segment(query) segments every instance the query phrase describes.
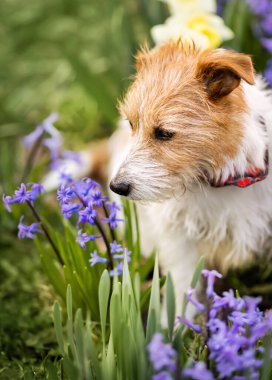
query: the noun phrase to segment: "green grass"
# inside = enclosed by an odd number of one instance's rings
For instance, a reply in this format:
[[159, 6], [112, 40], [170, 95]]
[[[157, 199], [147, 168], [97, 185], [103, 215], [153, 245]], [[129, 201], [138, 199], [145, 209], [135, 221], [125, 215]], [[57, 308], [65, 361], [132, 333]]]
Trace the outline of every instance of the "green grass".
[[56, 297], [42, 271], [41, 266], [40, 259], [32, 244], [24, 244], [16, 242], [11, 245], [6, 241], [6, 244], [1, 244], [0, 279], [0, 379], [20, 379], [24, 378], [24, 374], [35, 374], [35, 379], [44, 379], [44, 370], [42, 364], [47, 357], [55, 357], [56, 353], [56, 340], [52, 323], [52, 305], [53, 301]]

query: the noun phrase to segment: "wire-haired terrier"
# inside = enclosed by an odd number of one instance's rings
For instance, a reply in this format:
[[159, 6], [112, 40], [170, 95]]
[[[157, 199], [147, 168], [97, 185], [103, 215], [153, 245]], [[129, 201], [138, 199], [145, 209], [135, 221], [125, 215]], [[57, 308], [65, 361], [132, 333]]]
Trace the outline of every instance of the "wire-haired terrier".
[[225, 49], [201, 50], [192, 44], [180, 41], [167, 43], [152, 50], [143, 50], [136, 57], [137, 75], [120, 105], [121, 114], [128, 124], [117, 131], [111, 141], [115, 171], [109, 186], [116, 193], [138, 201], [141, 232], [144, 252], [150, 252], [154, 247], [158, 249], [161, 267], [164, 272], [171, 271], [178, 296], [189, 286], [196, 263], [201, 255], [206, 256], [206, 264], [224, 272], [231, 267], [239, 266], [259, 258], [261, 254], [268, 251], [272, 233], [272, 177], [268, 171], [272, 137], [272, 97], [261, 78], [255, 76], [251, 58], [246, 55]]

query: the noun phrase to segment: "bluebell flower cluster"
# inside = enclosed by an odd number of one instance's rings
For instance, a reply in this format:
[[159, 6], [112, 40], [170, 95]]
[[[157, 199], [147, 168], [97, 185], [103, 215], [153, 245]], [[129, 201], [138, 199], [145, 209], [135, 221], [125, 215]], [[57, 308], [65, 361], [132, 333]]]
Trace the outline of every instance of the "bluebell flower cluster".
[[[112, 244], [111, 242], [111, 246], [114, 245], [120, 246], [119, 250], [118, 251], [123, 253], [117, 254], [116, 254], [114, 249], [111, 249], [110, 253], [112, 258], [115, 265], [113, 269], [110, 270], [110, 275], [111, 277], [115, 275], [120, 276], [121, 276], [123, 272], [124, 260], [126, 256], [127, 261], [130, 262], [131, 260], [131, 251], [130, 251], [126, 248], [121, 247], [121, 244], [117, 244], [114, 240]], [[94, 252], [90, 254], [91, 258], [89, 260], [91, 266], [95, 266], [94, 265], [99, 263], [103, 264], [107, 264], [109, 263], [109, 259], [99, 255], [98, 254], [96, 249]]]
[[185, 318], [178, 318], [181, 323], [201, 335], [200, 341], [205, 342], [203, 347], [208, 349], [208, 362], [196, 361], [190, 368], [186, 368], [180, 373], [178, 368], [177, 353], [169, 343], [164, 343], [162, 333], [155, 333], [147, 349], [155, 374], [153, 375], [152, 380], [164, 379], [162, 380], [176, 379], [211, 380], [220, 379], [245, 380], [249, 379], [254, 380], [260, 379], [260, 370], [263, 364], [264, 350], [261, 341], [268, 334], [271, 340], [272, 330], [272, 313], [268, 312], [266, 315], [259, 310], [258, 306], [261, 301], [261, 297], [240, 297], [235, 295], [233, 290], [225, 291], [219, 296], [214, 290], [215, 281], [222, 278], [221, 274], [214, 270], [203, 270], [202, 275], [206, 282], [206, 300], [205, 304], [197, 300], [194, 289], [189, 288], [186, 293], [187, 301], [196, 308], [202, 321], [201, 326]]
[[99, 256], [96, 249], [92, 254], [91, 252], [91, 259], [90, 257], [89, 261], [91, 265], [92, 266], [93, 266], [98, 263], [107, 264], [108, 261], [107, 258]]
[[[103, 239], [107, 249], [108, 257], [102, 256], [98, 254], [97, 250], [91, 253], [89, 261], [91, 266], [98, 264], [107, 264], [110, 270], [110, 275], [121, 275], [123, 271], [123, 264], [125, 256], [128, 262], [132, 261], [130, 257], [131, 253], [127, 248], [123, 248], [121, 244], [118, 244], [115, 238], [114, 231], [123, 220], [117, 216], [122, 207], [114, 202], [109, 202], [107, 196], [102, 195], [101, 187], [98, 183], [89, 178], [83, 178], [82, 180], [74, 181], [63, 181], [60, 185], [57, 191], [57, 199], [59, 202], [63, 216], [68, 219], [72, 217], [72, 215], [76, 215], [77, 219], [77, 228], [79, 228], [78, 234], [76, 240], [81, 247], [86, 251], [88, 242], [93, 241], [99, 238]], [[105, 230], [107, 226], [115, 240], [110, 242]], [[92, 231], [97, 230], [98, 234], [94, 233], [89, 234], [90, 226]]]
[[[205, 336], [208, 337], [206, 342], [209, 352], [209, 360], [214, 370], [213, 372], [207, 369], [204, 363], [200, 362], [195, 364], [192, 368], [183, 370], [183, 376], [196, 380], [201, 379], [206, 379], [208, 380], [216, 378], [223, 379], [227, 378], [245, 380], [248, 378], [248, 373], [251, 380], [260, 379], [260, 369], [263, 363], [260, 346], [258, 348], [258, 341], [267, 335], [272, 333], [272, 314], [265, 315], [257, 308], [262, 298], [240, 297], [236, 297], [233, 290], [225, 291], [220, 297], [214, 290], [214, 283], [216, 278], [222, 278], [221, 274], [215, 271], [202, 270], [202, 274], [207, 282], [206, 293], [207, 301], [206, 305], [202, 304], [193, 297], [194, 292], [191, 288], [187, 293], [187, 300], [196, 307], [198, 311], [204, 315], [206, 319], [206, 326]], [[201, 327], [185, 319], [183, 322], [190, 328], [199, 333], [203, 332]]]
[[44, 189], [42, 185], [35, 183], [30, 183], [26, 185], [23, 182], [14, 193], [15, 194], [11, 196], [3, 194], [2, 199], [3, 202], [5, 207], [8, 212], [12, 212], [10, 206], [15, 203], [19, 203], [22, 204], [26, 202], [26, 201], [31, 202], [31, 203], [35, 201], [39, 194], [40, 195], [44, 190]]
[[[86, 251], [88, 243], [97, 239], [102, 238], [107, 251], [107, 256], [101, 256], [95, 251], [92, 253], [89, 261], [91, 266], [99, 263], [106, 264], [110, 271], [110, 275], [122, 275], [123, 269], [124, 257], [129, 263], [131, 260], [131, 252], [126, 248], [117, 242], [115, 230], [123, 220], [117, 216], [122, 207], [114, 202], [108, 202], [108, 197], [103, 195], [101, 191], [101, 186], [96, 182], [89, 178], [84, 178], [81, 180], [73, 181], [70, 175], [67, 172], [57, 191], [57, 198], [63, 215], [67, 220], [76, 215], [78, 232], [76, 239], [77, 243]], [[61, 264], [64, 264], [56, 246], [50, 236], [45, 226], [42, 222], [34, 206], [34, 201], [44, 190], [43, 186], [37, 183], [28, 183], [26, 186], [23, 182], [12, 196], [3, 194], [2, 199], [5, 207], [8, 212], [12, 212], [11, 207], [14, 203], [27, 203], [31, 210], [37, 222], [29, 225], [23, 224], [24, 216], [21, 217], [18, 226], [18, 236], [20, 239], [25, 238], [33, 239], [35, 234], [40, 233], [44, 233], [55, 252]], [[111, 238], [110, 242], [108, 234]]]
[[82, 232], [81, 228], [78, 232], [78, 234], [76, 240], [81, 247], [85, 250], [86, 250], [86, 243], [90, 241], [93, 241], [100, 237], [100, 236], [93, 235], [89, 235], [85, 232]]
[[124, 220], [117, 217], [117, 211], [119, 211], [121, 207], [114, 203], [108, 202], [108, 196], [103, 196], [98, 183], [89, 178], [84, 178], [81, 180], [71, 182], [73, 183], [63, 184], [62, 182], [57, 191], [57, 199], [59, 202], [63, 215], [68, 219], [74, 214], [78, 214], [78, 219], [77, 226], [87, 223], [94, 226], [97, 224], [98, 208], [102, 208], [109, 211], [105, 217], [101, 217], [101, 221], [108, 223], [111, 229], [116, 229], [118, 226], [118, 222], [122, 222]]
[[23, 142], [26, 148], [30, 148], [34, 146], [38, 142], [43, 146], [48, 149], [50, 156], [50, 168], [58, 168], [62, 165], [64, 161], [71, 160], [75, 162], [80, 165], [82, 164], [80, 155], [76, 152], [62, 150], [63, 140], [60, 132], [55, 128], [54, 124], [58, 121], [59, 117], [57, 113], [55, 112], [48, 116], [45, 120], [36, 126], [35, 130], [28, 135], [23, 138]]
[[21, 239], [25, 238], [34, 239], [36, 233], [44, 233], [39, 228], [40, 223], [33, 223], [30, 225], [24, 225], [23, 222], [24, 216], [22, 215], [19, 222], [18, 227], [18, 238]]
[[[259, 22], [257, 23], [255, 22], [253, 26], [253, 31], [256, 36], [260, 41], [263, 47], [271, 54], [272, 52], [272, 4], [271, 0], [247, 0], [248, 5], [249, 5], [251, 10], [256, 16]], [[268, 83], [272, 86], [272, 60], [268, 60], [267, 67], [264, 73], [264, 75]]]
[[190, 378], [196, 380], [213, 380], [215, 379], [211, 371], [207, 369], [206, 364], [207, 363], [201, 362], [197, 362], [194, 366], [193, 368], [187, 368], [183, 371], [182, 375], [186, 378]]
[[154, 369], [155, 373], [152, 378], [152, 380], [171, 380], [174, 378], [174, 374], [176, 370], [176, 365], [177, 353], [172, 347], [170, 343], [164, 343], [163, 339], [163, 335], [160, 333], [155, 333], [153, 336], [151, 341], [147, 347], [150, 362], [151, 362]]
[[[26, 184], [22, 183], [14, 193], [12, 196], [3, 194], [2, 199], [3, 203], [5, 207], [8, 212], [12, 212], [11, 205], [16, 204], [14, 203], [20, 204], [24, 204], [26, 201], [32, 208], [34, 202], [37, 198], [44, 190], [43, 186], [37, 183], [30, 183]], [[20, 219], [18, 226], [18, 235], [19, 239], [26, 238], [33, 239], [36, 233], [42, 232], [38, 227], [40, 223], [34, 223], [28, 226], [23, 224], [24, 215]]]

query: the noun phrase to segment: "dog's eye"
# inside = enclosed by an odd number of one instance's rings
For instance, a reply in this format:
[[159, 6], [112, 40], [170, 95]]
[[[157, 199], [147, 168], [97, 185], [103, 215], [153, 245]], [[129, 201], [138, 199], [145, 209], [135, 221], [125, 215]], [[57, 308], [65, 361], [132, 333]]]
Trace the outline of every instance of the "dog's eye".
[[165, 130], [159, 127], [155, 129], [155, 138], [158, 140], [169, 140], [173, 137], [175, 133], [170, 131]]
[[129, 120], [128, 119], [131, 129], [133, 129], [133, 126], [131, 121]]

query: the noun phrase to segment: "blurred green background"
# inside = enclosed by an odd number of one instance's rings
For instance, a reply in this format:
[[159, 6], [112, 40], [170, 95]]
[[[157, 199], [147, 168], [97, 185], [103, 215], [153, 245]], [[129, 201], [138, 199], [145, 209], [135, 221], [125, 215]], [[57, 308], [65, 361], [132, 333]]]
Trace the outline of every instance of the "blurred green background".
[[61, 115], [59, 126], [65, 133], [80, 135], [80, 141], [88, 141], [92, 138], [111, 133], [117, 118], [116, 100], [124, 91], [128, 84], [129, 77], [133, 72], [133, 55], [140, 43], [146, 40], [150, 42], [149, 31], [152, 25], [163, 22], [165, 18], [166, 8], [164, 4], [156, 0], [101, 0], [97, 2], [90, 0], [50, 0], [46, 1], [38, 0], [27, 2], [16, 0], [2, 0], [0, 4], [0, 13], [1, 21], [0, 34], [2, 43], [0, 55], [1, 73], [0, 112], [1, 138], [21, 134], [32, 129], [33, 125], [56, 109]]

